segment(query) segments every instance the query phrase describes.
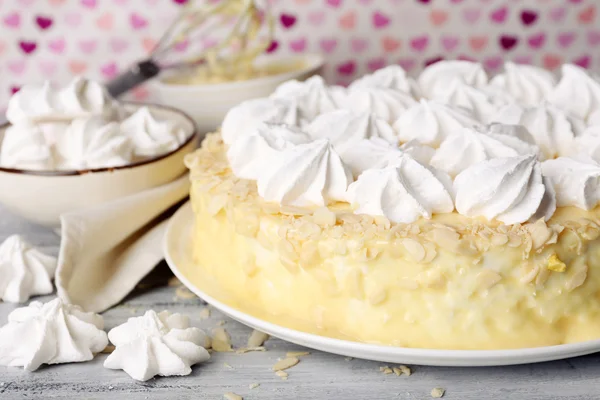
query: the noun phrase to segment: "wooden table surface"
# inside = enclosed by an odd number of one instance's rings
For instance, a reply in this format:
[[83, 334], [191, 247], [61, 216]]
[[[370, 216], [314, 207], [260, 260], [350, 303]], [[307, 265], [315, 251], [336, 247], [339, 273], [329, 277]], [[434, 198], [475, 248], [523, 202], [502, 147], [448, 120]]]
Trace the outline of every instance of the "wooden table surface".
[[[355, 359], [348, 360], [341, 356], [315, 351], [272, 338], [266, 342], [267, 351], [242, 354], [230, 353], [213, 353], [211, 360], [194, 367], [191, 375], [184, 377], [160, 377], [144, 382], [135, 381], [122, 371], [104, 369], [102, 365], [106, 355], [100, 354], [91, 362], [45, 366], [35, 372], [27, 372], [17, 368], [0, 367], [0, 399], [124, 399], [131, 400], [154, 399], [222, 399], [225, 392], [232, 392], [250, 399], [431, 399], [431, 389], [438, 387], [446, 389], [444, 399], [470, 400], [557, 399], [600, 399], [600, 354], [553, 362], [519, 366], [478, 368], [460, 368], [412, 366], [413, 374], [409, 376], [384, 375], [379, 369], [383, 363]], [[209, 331], [223, 321], [235, 347], [244, 346], [251, 330], [213, 310], [209, 319], [202, 319], [200, 311], [205, 305], [199, 298], [183, 298], [176, 296], [175, 287], [166, 286], [168, 279], [172, 276], [165, 263], [161, 263], [122, 304], [104, 313], [106, 329], [111, 328], [126, 321], [129, 317], [141, 315], [148, 309], [159, 311], [166, 309], [190, 315], [193, 325]], [[18, 233], [51, 254], [56, 254], [59, 240], [55, 234], [12, 215], [0, 207], [0, 242], [11, 234]], [[311, 355], [302, 357], [298, 365], [288, 370], [290, 378], [283, 380], [270, 371], [272, 366], [287, 351], [311, 350]], [[6, 322], [7, 314], [19, 305], [0, 302], [0, 325]], [[35, 300], [47, 301], [53, 296], [44, 296]], [[261, 384], [253, 390], [248, 386], [255, 383]]]

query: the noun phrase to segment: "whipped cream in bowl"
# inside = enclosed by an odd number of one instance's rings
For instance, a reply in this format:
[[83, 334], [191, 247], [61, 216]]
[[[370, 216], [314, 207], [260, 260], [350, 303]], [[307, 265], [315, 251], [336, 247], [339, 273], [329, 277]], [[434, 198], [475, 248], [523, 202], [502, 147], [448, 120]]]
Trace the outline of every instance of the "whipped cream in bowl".
[[[11, 98], [7, 113], [9, 123], [0, 126], [0, 187], [11, 187], [0, 192], [0, 202], [15, 213], [33, 221], [48, 226], [58, 226], [60, 215], [64, 212], [100, 204], [170, 182], [185, 173], [183, 157], [195, 149], [198, 142], [198, 134], [193, 120], [181, 111], [169, 107], [149, 104], [122, 103], [110, 97], [101, 84], [79, 78], [61, 89], [47, 84], [26, 86]], [[40, 208], [40, 199], [44, 200], [44, 206]]]

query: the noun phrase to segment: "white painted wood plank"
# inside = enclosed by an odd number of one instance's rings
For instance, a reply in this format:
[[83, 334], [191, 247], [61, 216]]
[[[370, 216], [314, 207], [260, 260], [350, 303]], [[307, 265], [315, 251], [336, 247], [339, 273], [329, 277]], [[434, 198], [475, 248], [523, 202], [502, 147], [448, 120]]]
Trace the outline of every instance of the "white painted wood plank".
[[[107, 370], [101, 366], [107, 355], [99, 355], [92, 362], [51, 366], [29, 373], [17, 368], [0, 367], [0, 399], [42, 398], [47, 399], [121, 399], [134, 400], [157, 399], [221, 399], [226, 392], [234, 392], [248, 399], [423, 399], [429, 399], [432, 387], [446, 388], [444, 399], [475, 400], [487, 399], [582, 400], [600, 398], [600, 355], [592, 355], [563, 361], [521, 366], [486, 368], [442, 368], [414, 366], [412, 376], [383, 375], [379, 370], [381, 363], [362, 360], [346, 361], [343, 357], [307, 349], [311, 354], [301, 358], [301, 363], [289, 370], [289, 380], [283, 381], [271, 371], [271, 366], [288, 351], [304, 350], [299, 346], [271, 338], [266, 344], [268, 352], [243, 354], [227, 353], [215, 353], [209, 362], [194, 367], [191, 376], [158, 378], [143, 383], [134, 381], [122, 371]], [[208, 331], [223, 320], [235, 346], [240, 347], [244, 345], [251, 330], [213, 310], [209, 319], [203, 321], [199, 315], [204, 303], [199, 299], [182, 299], [175, 296], [175, 288], [165, 286], [171, 272], [163, 262], [144, 280], [143, 284], [120, 305], [104, 313], [106, 328], [110, 329], [132, 316], [140, 315], [150, 308], [160, 311], [164, 309], [189, 314], [193, 324]], [[56, 253], [59, 238], [53, 232], [28, 223], [10, 214], [0, 207], [0, 240], [14, 233], [23, 234], [33, 243], [52, 253]], [[0, 302], [0, 324], [5, 323], [8, 313], [19, 306]], [[251, 383], [260, 383], [259, 388], [249, 389]], [[45, 302], [53, 296], [36, 298]], [[224, 363], [231, 365], [233, 370], [226, 368]]]

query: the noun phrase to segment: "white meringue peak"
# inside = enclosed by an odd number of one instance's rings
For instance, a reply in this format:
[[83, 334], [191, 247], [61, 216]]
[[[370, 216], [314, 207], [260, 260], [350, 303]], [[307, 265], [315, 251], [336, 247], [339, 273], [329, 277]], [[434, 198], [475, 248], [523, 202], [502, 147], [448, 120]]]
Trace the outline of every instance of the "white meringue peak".
[[398, 141], [394, 130], [386, 121], [375, 116], [369, 113], [357, 113], [347, 110], [338, 110], [325, 113], [319, 116], [305, 128], [307, 133], [314, 139], [320, 139], [324, 138], [329, 139], [335, 149], [343, 159], [345, 151], [354, 146], [363, 139], [368, 139], [372, 137], [379, 137], [391, 143], [397, 143]]
[[184, 129], [177, 123], [171, 120], [162, 120], [155, 116], [148, 107], [141, 107], [121, 123], [120, 128], [123, 134], [130, 138], [134, 146], [134, 155], [138, 157], [152, 157], [161, 155], [175, 150], [188, 138]]
[[547, 179], [542, 178], [541, 167], [535, 155], [491, 159], [473, 165], [457, 175], [454, 181], [455, 201], [457, 211], [461, 214], [471, 217], [483, 216], [489, 220], [496, 219], [506, 224], [523, 223], [530, 220], [536, 220], [540, 218], [548, 219], [554, 212], [556, 208], [555, 194], [550, 183]]
[[146, 381], [157, 375], [164, 376], [182, 376], [190, 374], [192, 365], [208, 360], [210, 356], [206, 348], [209, 344], [209, 339], [203, 331], [195, 327], [190, 327], [189, 317], [164, 311], [157, 314], [154, 310], [148, 310], [143, 316], [130, 318], [127, 322], [110, 330], [108, 336], [115, 349], [107, 358], [104, 363], [104, 367], [111, 369], [122, 369], [134, 379], [141, 381]]
[[114, 167], [126, 165], [133, 160], [133, 145], [130, 139], [122, 134], [119, 128], [119, 124], [115, 122], [109, 122], [100, 117], [94, 117], [85, 119], [76, 119], [62, 132], [56, 136], [56, 152], [60, 160], [59, 169], [68, 170], [75, 170]]
[[54, 151], [48, 141], [43, 129], [37, 124], [20, 124], [11, 126], [4, 131], [3, 138], [0, 142], [0, 166], [7, 168], [30, 170], [51, 170], [55, 168], [57, 162]]
[[416, 80], [408, 76], [405, 70], [400, 65], [390, 65], [364, 76], [351, 83], [349, 87], [350, 90], [362, 87], [380, 87], [402, 91], [411, 95], [415, 98], [421, 98], [421, 93]]
[[260, 98], [245, 101], [229, 110], [224, 119], [221, 128], [221, 134], [224, 142], [229, 145], [235, 142], [238, 138], [242, 138], [254, 132], [263, 122], [287, 124], [290, 125], [300, 125], [298, 118], [298, 110], [296, 104], [293, 100], [274, 98]]
[[6, 114], [8, 121], [13, 124], [24, 123], [62, 121], [69, 121], [76, 118], [85, 118], [93, 116], [99, 116], [107, 118], [111, 118], [118, 114], [118, 103], [110, 97], [104, 87], [99, 83], [76, 76], [67, 86], [56, 90], [48, 81], [41, 85], [26, 85], [10, 98]]
[[344, 153], [341, 160], [349, 167], [353, 175], [357, 177], [363, 172], [376, 166], [382, 164], [389, 164], [401, 157], [403, 153], [397, 146], [379, 137], [373, 137], [361, 140], [354, 146], [348, 148]]
[[442, 95], [446, 91], [449, 84], [454, 81], [464, 82], [467, 85], [477, 88], [482, 88], [486, 86], [488, 82], [488, 77], [482, 65], [474, 62], [455, 60], [457, 61], [441, 61], [428, 66], [421, 73], [418, 79], [419, 86], [426, 97], [432, 99], [437, 98]]
[[472, 127], [481, 125], [475, 118], [469, 110], [454, 107], [435, 101], [431, 101], [422, 99], [416, 104], [401, 114], [399, 118], [394, 122], [393, 126], [396, 131], [401, 142], [406, 142], [414, 140], [422, 144], [434, 147], [438, 147], [444, 139], [465, 127]]
[[595, 162], [600, 163], [600, 125], [596, 126], [592, 126], [586, 129], [579, 135], [575, 138], [571, 156], [576, 159], [578, 155], [582, 154], [594, 160]]
[[58, 298], [44, 304], [36, 301], [32, 302], [26, 307], [18, 308], [9, 314], [7, 324], [0, 328], [0, 365], [11, 366], [21, 366], [28, 371], [35, 371], [43, 364], [53, 364], [89, 361], [106, 347], [108, 343], [107, 335], [103, 330], [103, 318], [98, 314], [84, 312], [80, 307], [64, 303]]
[[322, 77], [316, 75], [304, 81], [291, 80], [280, 85], [271, 96], [271, 98], [280, 99], [282, 98], [294, 101], [297, 105], [299, 113], [299, 118], [307, 121], [311, 121], [322, 113], [332, 111], [339, 108], [339, 103], [345, 95], [345, 89], [332, 87], [327, 86]]
[[262, 123], [254, 132], [235, 141], [230, 147], [227, 152], [227, 156], [232, 170], [236, 176], [246, 179], [255, 180], [267, 170], [271, 168], [272, 158], [281, 151], [299, 144], [308, 143], [310, 140], [310, 136], [294, 126], [268, 123]]
[[586, 120], [596, 115], [594, 118], [598, 118], [598, 113], [600, 113], [600, 80], [592, 76], [584, 69], [578, 66], [570, 64], [566, 64], [562, 66], [562, 76], [560, 80], [549, 97], [549, 102], [555, 105], [570, 114], [581, 119]]
[[349, 169], [343, 162], [327, 139], [321, 139], [305, 144], [301, 144], [284, 150], [273, 157], [270, 170], [266, 171], [257, 178], [258, 194], [267, 202], [276, 202], [284, 205], [301, 206], [323, 206], [336, 201], [344, 201], [347, 188], [352, 181], [352, 175]]
[[576, 117], [568, 116], [565, 112], [550, 104], [544, 102], [534, 107], [522, 108], [515, 104], [507, 106], [499, 110], [491, 120], [507, 124], [523, 125], [529, 131], [541, 151], [544, 158], [552, 159], [558, 156], [571, 154], [574, 138], [582, 132], [584, 128], [584, 122]]
[[542, 163], [542, 171], [544, 176], [548, 178], [554, 187], [556, 194], [557, 205], [560, 207], [569, 206], [573, 206], [588, 210], [594, 209], [600, 201], [600, 165], [593, 160], [585, 157], [574, 158], [561, 157], [551, 160], [547, 160]]
[[57, 258], [45, 254], [35, 248], [22, 237], [18, 235], [12, 235], [5, 240], [0, 246], [0, 299], [5, 302], [22, 303], [26, 301], [32, 296], [49, 294], [53, 292], [53, 286], [51, 281], [57, 266]]
[[401, 91], [380, 87], [359, 87], [348, 90], [346, 98], [340, 103], [341, 107], [357, 113], [371, 113], [380, 118], [390, 123], [394, 121], [406, 110], [416, 104], [415, 100], [411, 95]]
[[553, 90], [556, 84], [556, 79], [550, 71], [530, 65], [516, 64], [512, 62], [506, 62], [504, 66], [504, 72], [495, 76], [490, 81], [490, 85], [508, 93], [520, 104], [526, 106], [535, 106], [546, 99]]
[[454, 206], [449, 188], [451, 183], [448, 177], [421, 164], [407, 155], [403, 155], [396, 162], [382, 168], [373, 168], [362, 173], [355, 182], [350, 185], [347, 195], [348, 202], [355, 206], [355, 213], [384, 216], [394, 223], [412, 223], [421, 217], [430, 219], [434, 213], [448, 213], [453, 211]]
[[432, 158], [435, 153], [435, 149], [429, 146], [421, 144], [416, 140], [412, 140], [407, 142], [400, 146], [400, 150], [404, 153], [410, 155], [414, 159], [424, 165], [429, 165]]

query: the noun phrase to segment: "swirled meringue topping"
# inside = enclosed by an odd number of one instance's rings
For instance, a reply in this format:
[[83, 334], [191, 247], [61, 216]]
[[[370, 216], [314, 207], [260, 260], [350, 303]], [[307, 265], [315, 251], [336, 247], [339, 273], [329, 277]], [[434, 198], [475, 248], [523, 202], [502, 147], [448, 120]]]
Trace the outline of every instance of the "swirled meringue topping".
[[108, 122], [99, 116], [87, 119], [75, 119], [65, 131], [56, 137], [56, 150], [60, 160], [59, 169], [73, 170], [121, 166], [130, 163], [133, 157], [131, 140], [123, 135], [119, 129], [119, 124], [115, 122]]
[[457, 211], [461, 214], [471, 217], [482, 216], [490, 220], [496, 219], [506, 224], [520, 223], [541, 218], [548, 219], [554, 213], [556, 206], [555, 194], [549, 182], [542, 178], [540, 163], [536, 159], [535, 155], [491, 159], [475, 164], [461, 172], [454, 180], [455, 202]]
[[31, 302], [27, 307], [18, 308], [8, 315], [8, 324], [0, 328], [0, 365], [11, 366], [23, 366], [26, 371], [35, 371], [43, 364], [53, 364], [88, 361], [94, 358], [95, 354], [101, 352], [108, 344], [107, 334], [103, 330], [104, 324], [102, 316], [97, 314], [84, 312], [80, 307], [64, 303], [58, 298], [44, 304], [36, 301]]
[[402, 156], [403, 152], [395, 145], [386, 140], [376, 136], [368, 139], [362, 139], [353, 146], [349, 147], [344, 153], [342, 157], [343, 162], [349, 167], [353, 175], [357, 177], [363, 172], [380, 164], [388, 164]]
[[544, 69], [533, 66], [516, 64], [512, 62], [506, 62], [504, 66], [504, 72], [493, 77], [490, 81], [490, 85], [495, 87], [509, 94], [519, 103], [525, 106], [535, 106], [548, 97], [556, 84], [556, 79], [552, 73]]
[[69, 121], [76, 118], [82, 118], [94, 116], [100, 116], [108, 118], [114, 117], [117, 112], [117, 102], [110, 97], [103, 86], [93, 81], [77, 77], [71, 81], [69, 85], [59, 90], [52, 87], [50, 83], [46, 82], [42, 85], [26, 85], [18, 92], [11, 97], [6, 114], [8, 120], [11, 124], [59, 121]]
[[232, 144], [227, 152], [227, 157], [233, 172], [241, 178], [255, 180], [267, 170], [271, 168], [271, 160], [278, 153], [284, 150], [299, 144], [308, 143], [311, 137], [294, 126], [264, 123], [251, 134], [240, 138]]
[[347, 110], [338, 110], [322, 114], [306, 127], [306, 131], [312, 138], [317, 139], [325, 138], [329, 140], [335, 149], [343, 158], [346, 150], [355, 146], [360, 140], [375, 137], [381, 138], [391, 143], [397, 143], [398, 141], [394, 130], [386, 121], [375, 116], [369, 113], [357, 113]]
[[264, 122], [279, 123], [291, 125], [300, 125], [298, 118], [298, 110], [294, 101], [287, 99], [260, 98], [245, 101], [229, 110], [224, 119], [221, 128], [221, 132], [223, 140], [227, 145], [231, 145], [236, 140], [252, 133]]
[[270, 160], [272, 160], [270, 169], [262, 173], [257, 180], [258, 192], [261, 197], [269, 202], [277, 202], [284, 205], [300, 206], [324, 206], [331, 202], [344, 200], [346, 191], [353, 179], [350, 171], [327, 139], [320, 139], [306, 144], [302, 144], [283, 150]]
[[51, 146], [48, 141], [41, 125], [35, 124], [20, 124], [12, 126], [5, 130], [2, 141], [0, 143], [0, 166], [8, 168], [32, 170], [51, 170], [56, 168], [57, 162], [56, 158]]
[[488, 82], [488, 78], [486, 73], [481, 64], [467, 61], [446, 61], [434, 63], [423, 70], [418, 79], [419, 86], [425, 96], [431, 99], [438, 98], [443, 95], [448, 89], [448, 85], [456, 80], [470, 86], [477, 88], [482, 88], [486, 86]]
[[570, 64], [565, 64], [562, 68], [562, 77], [549, 98], [550, 102], [574, 116], [586, 120], [600, 113], [600, 81], [591, 76], [582, 68], [578, 66]]
[[436, 101], [430, 101], [423, 99], [421, 101], [402, 113], [398, 119], [394, 122], [393, 126], [396, 131], [401, 142], [407, 142], [411, 140], [415, 140], [419, 143], [435, 147], [439, 146], [443, 140], [464, 127], [470, 127], [479, 126], [480, 124], [471, 113], [467, 110], [450, 106]]
[[116, 347], [104, 362], [104, 367], [111, 369], [122, 369], [133, 378], [140, 381], [146, 381], [157, 375], [164, 376], [182, 376], [191, 374], [191, 366], [209, 359], [210, 355], [204, 347], [208, 345], [209, 339], [203, 331], [195, 327], [190, 327], [189, 317], [164, 311], [159, 313], [149, 309], [143, 316], [130, 318], [127, 322], [110, 330], [108, 334], [109, 339]]
[[544, 176], [549, 178], [556, 191], [557, 206], [575, 206], [586, 210], [590, 210], [596, 207], [600, 201], [600, 165], [591, 159], [581, 157], [577, 159], [562, 157], [555, 159], [542, 162], [542, 169]]
[[322, 77], [318, 76], [314, 76], [303, 82], [295, 80], [289, 81], [282, 84], [277, 88], [271, 97], [277, 99], [284, 99], [293, 100], [297, 105], [299, 113], [299, 118], [310, 122], [320, 114], [338, 109], [341, 98], [345, 94], [345, 90], [341, 89], [332, 89], [327, 86]]
[[[525, 142], [518, 143], [519, 139], [515, 136], [483, 133], [471, 128], [463, 128], [462, 130], [447, 138], [435, 152], [431, 160], [431, 165], [446, 172], [453, 177], [472, 165], [488, 160], [496, 158], [509, 157], [513, 157], [521, 155], [532, 154], [531, 148], [529, 144]], [[502, 140], [506, 138], [509, 140]]]
[[394, 121], [407, 109], [416, 104], [416, 102], [412, 96], [404, 92], [396, 90], [379, 87], [360, 87], [348, 90], [346, 98], [340, 103], [341, 107], [358, 113], [371, 113], [378, 117], [390, 123]]
[[407, 155], [402, 155], [395, 164], [380, 168], [370, 169], [362, 173], [355, 182], [350, 185], [347, 196], [348, 202], [356, 206], [355, 213], [384, 216], [394, 223], [408, 223], [416, 221], [419, 217], [431, 218], [434, 213], [450, 213], [454, 208], [452, 197], [448, 188], [449, 178], [440, 178], [440, 174], [435, 172], [421, 164]]
[[578, 154], [583, 154], [592, 159], [596, 162], [600, 164], [600, 125], [598, 126], [592, 126], [583, 131], [583, 133], [575, 138], [574, 142], [573, 151], [574, 159]]
[[18, 235], [12, 235], [5, 240], [0, 246], [0, 299], [5, 302], [22, 303], [29, 299], [32, 296], [52, 293], [53, 287], [51, 282], [57, 263], [56, 258], [47, 255], [35, 248], [22, 237]]
[[349, 89], [351, 90], [363, 87], [380, 87], [402, 91], [411, 95], [415, 98], [420, 98], [421, 96], [420, 90], [416, 81], [407, 75], [405, 70], [398, 65], [391, 65], [378, 70], [371, 74], [366, 75], [356, 80], [350, 84]]
[[569, 117], [565, 112], [546, 102], [534, 107], [522, 108], [515, 104], [507, 106], [499, 110], [497, 114], [492, 118], [494, 121], [509, 124], [516, 124], [524, 126], [530, 132], [545, 158], [554, 158], [561, 155], [566, 155], [571, 153], [574, 139], [584, 129], [584, 125], [583, 121], [575, 117]]

